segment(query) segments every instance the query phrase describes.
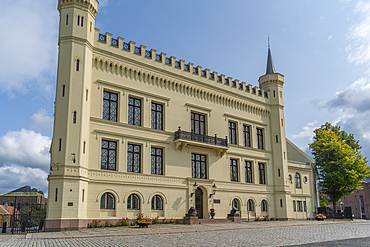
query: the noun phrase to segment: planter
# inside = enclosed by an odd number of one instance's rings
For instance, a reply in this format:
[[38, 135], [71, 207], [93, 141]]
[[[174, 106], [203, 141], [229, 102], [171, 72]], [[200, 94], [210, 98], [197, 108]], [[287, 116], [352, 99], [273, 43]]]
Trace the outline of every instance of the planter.
[[215, 213], [216, 212], [212, 211], [210, 212], [211, 218], [212, 219], [214, 219]]
[[321, 221], [325, 220], [323, 219], [325, 218], [316, 218], [316, 220]]
[[139, 228], [147, 227], [148, 228], [149, 223], [138, 223], [136, 224], [140, 227]]

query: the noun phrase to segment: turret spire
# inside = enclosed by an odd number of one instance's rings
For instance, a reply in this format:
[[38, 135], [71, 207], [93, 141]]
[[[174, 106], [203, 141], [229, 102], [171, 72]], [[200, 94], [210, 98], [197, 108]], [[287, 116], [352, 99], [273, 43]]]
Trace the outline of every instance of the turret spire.
[[266, 74], [269, 74], [276, 73], [274, 66], [270, 49], [269, 36], [268, 39], [268, 57], [267, 61]]

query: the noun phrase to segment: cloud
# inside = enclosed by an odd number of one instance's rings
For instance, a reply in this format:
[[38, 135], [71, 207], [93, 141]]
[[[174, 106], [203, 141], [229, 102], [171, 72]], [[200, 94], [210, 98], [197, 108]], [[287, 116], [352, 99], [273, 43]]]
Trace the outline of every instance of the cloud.
[[301, 132], [297, 134], [294, 134], [290, 137], [294, 140], [295, 139], [306, 138], [310, 141], [312, 141], [312, 138], [314, 134], [313, 131], [317, 128], [321, 126], [317, 126], [318, 121], [313, 121], [308, 123], [303, 127]]
[[56, 1], [50, 1], [36, 0], [32, 1], [26, 0], [13, 0], [11, 1], [3, 1], [0, 10], [0, 24], [1, 28], [0, 37], [0, 75], [0, 91], [9, 92], [14, 96], [15, 93], [26, 93], [30, 90], [46, 93], [46, 95], [51, 95], [53, 91], [53, 85], [56, 68], [57, 46], [58, 12], [56, 9]]
[[14, 165], [6, 165], [0, 168], [0, 192], [8, 192], [16, 189], [25, 185], [29, 185], [33, 188], [37, 188], [38, 190], [42, 190], [47, 195], [47, 173], [39, 168], [35, 168], [25, 167]]
[[[356, 5], [355, 10], [354, 8], [354, 13], [361, 16], [361, 21], [357, 24], [351, 27], [349, 32], [347, 36], [348, 39], [355, 40], [351, 45], [347, 46], [346, 51], [349, 52], [348, 61], [357, 65], [362, 65], [370, 66], [370, 2], [359, 1]], [[370, 72], [370, 69], [367, 70]]]
[[330, 37], [329, 35], [327, 40], [330, 41], [334, 38], [333, 37], [331, 34]]
[[48, 129], [52, 127], [53, 119], [45, 114], [47, 114], [47, 113], [45, 109], [39, 109], [38, 112], [31, 116], [31, 120], [34, 122], [31, 125], [31, 129], [33, 129], [37, 131], [41, 131], [44, 129]]
[[30, 168], [38, 168], [45, 171], [49, 170], [49, 157], [50, 159], [49, 151], [51, 142], [50, 137], [43, 135], [32, 130], [21, 129], [20, 131], [10, 131], [6, 133], [3, 137], [0, 137], [0, 166], [5, 166], [15, 165]]

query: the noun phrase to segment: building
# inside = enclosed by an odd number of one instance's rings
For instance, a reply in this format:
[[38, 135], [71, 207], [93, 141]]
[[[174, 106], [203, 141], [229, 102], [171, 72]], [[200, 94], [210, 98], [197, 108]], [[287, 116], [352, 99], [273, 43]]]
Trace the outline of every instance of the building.
[[51, 152], [51, 171], [49, 177], [49, 202], [45, 230], [50, 231], [70, 230], [85, 228], [88, 222], [97, 219], [117, 221], [123, 217], [134, 218], [139, 212], [146, 216], [182, 219], [191, 206], [197, 207], [199, 218], [209, 218], [209, 210], [213, 207], [216, 211], [216, 218], [225, 218], [235, 206], [243, 219], [269, 215], [284, 220], [311, 218], [317, 204], [315, 163], [285, 137], [283, 86], [285, 77], [275, 71], [269, 48], [266, 74], [259, 78], [259, 87], [254, 86], [167, 55], [112, 35], [108, 33], [102, 34], [94, 27], [99, 3], [95, 0], [58, 0], [60, 18], [58, 68], [55, 105], [54, 131]]
[[14, 214], [14, 210], [16, 210], [16, 214], [20, 214], [19, 213], [13, 206], [8, 206], [7, 204], [5, 205], [0, 205], [0, 227], [2, 227], [4, 222], [7, 222], [7, 227], [9, 227], [11, 223], [11, 220]]
[[12, 206], [16, 204], [36, 204], [47, 205], [48, 198], [45, 198], [43, 191], [39, 191], [35, 188], [30, 189], [32, 188], [31, 187], [27, 185], [10, 192], [5, 193], [0, 195], [0, 205], [4, 205], [6, 204]]

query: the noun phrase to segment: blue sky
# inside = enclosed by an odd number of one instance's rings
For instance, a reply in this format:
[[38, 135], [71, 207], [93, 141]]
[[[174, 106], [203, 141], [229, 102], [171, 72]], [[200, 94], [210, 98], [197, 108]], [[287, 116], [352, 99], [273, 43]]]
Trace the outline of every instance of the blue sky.
[[[257, 86], [259, 77], [265, 73], [267, 54], [267, 38], [269, 34], [271, 48], [276, 71], [285, 75], [284, 91], [286, 131], [287, 137], [306, 152], [313, 135], [312, 131], [327, 121], [341, 126], [344, 130], [353, 133], [363, 147], [363, 155], [370, 156], [370, 3], [366, 1], [340, 0], [310, 1], [266, 1], [223, 1], [219, 0], [197, 1], [101, 0], [95, 26], [103, 33], [110, 32], [115, 37], [121, 36], [127, 41], [132, 41], [165, 53], [233, 78]], [[0, 75], [0, 115], [0, 192], [5, 192], [27, 184], [33, 187], [46, 191], [49, 165], [49, 150], [52, 134], [53, 112], [57, 61], [58, 21], [57, 1], [33, 0], [13, 0], [1, 2], [0, 15]]]

